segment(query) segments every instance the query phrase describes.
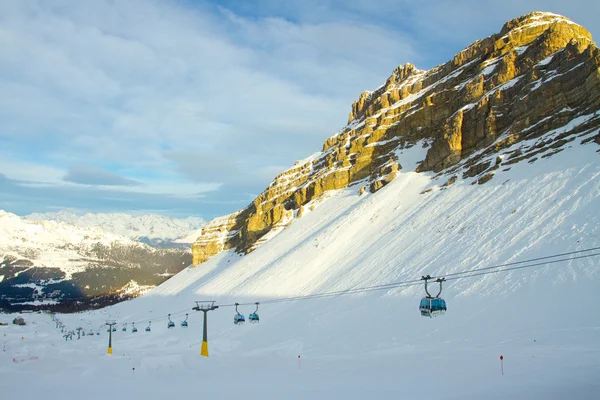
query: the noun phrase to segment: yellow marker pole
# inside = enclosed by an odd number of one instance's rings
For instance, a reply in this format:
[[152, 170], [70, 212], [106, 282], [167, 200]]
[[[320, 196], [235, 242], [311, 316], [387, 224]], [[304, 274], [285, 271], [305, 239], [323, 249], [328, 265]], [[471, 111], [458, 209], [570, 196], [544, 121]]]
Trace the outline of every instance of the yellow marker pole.
[[209, 356], [208, 350], [207, 331], [207, 314], [208, 310], [204, 310], [203, 339], [201, 349], [201, 355], [207, 357]]

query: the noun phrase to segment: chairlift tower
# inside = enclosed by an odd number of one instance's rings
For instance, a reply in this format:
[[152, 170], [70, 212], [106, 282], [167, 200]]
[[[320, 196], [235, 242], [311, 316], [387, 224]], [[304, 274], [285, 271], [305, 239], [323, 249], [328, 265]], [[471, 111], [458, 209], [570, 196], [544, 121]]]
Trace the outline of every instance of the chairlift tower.
[[112, 354], [112, 329], [115, 324], [116, 326], [116, 321], [112, 320], [110, 320], [105, 323], [108, 327], [109, 336], [109, 340], [107, 354]]
[[196, 306], [192, 309], [196, 311], [201, 311], [204, 313], [203, 320], [203, 338], [201, 350], [201, 355], [207, 357], [209, 356], [208, 352], [207, 329], [207, 313], [218, 308], [219, 307], [215, 305], [215, 301], [196, 301]]

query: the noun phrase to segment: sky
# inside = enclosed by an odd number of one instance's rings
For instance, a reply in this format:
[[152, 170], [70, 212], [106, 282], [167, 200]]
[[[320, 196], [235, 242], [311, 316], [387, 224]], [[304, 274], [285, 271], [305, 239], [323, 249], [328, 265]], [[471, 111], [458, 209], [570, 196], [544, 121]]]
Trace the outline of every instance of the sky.
[[506, 21], [532, 11], [550, 11], [567, 16], [600, 38], [598, 19], [600, 5], [596, 1], [512, 0], [496, 1], [314, 0], [290, 1], [198, 0], [0, 0], [0, 203], [0, 208], [20, 215], [66, 209], [78, 212], [158, 213], [174, 217], [198, 216], [207, 220], [246, 207], [281, 171], [322, 148], [323, 141], [345, 126], [352, 102], [364, 91], [379, 87], [397, 66], [409, 62], [424, 70], [446, 61], [474, 41], [499, 31]]

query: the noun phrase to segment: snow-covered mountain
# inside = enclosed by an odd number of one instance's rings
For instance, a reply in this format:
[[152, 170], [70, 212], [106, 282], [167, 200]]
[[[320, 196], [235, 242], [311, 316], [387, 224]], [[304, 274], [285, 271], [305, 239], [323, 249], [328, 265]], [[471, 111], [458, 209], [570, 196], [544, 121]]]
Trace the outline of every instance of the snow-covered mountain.
[[[297, 219], [311, 203], [329, 191], [356, 185], [371, 193], [381, 190], [398, 176], [399, 171], [433, 172], [446, 188], [461, 178], [478, 185], [486, 185], [492, 180], [503, 179], [503, 173], [518, 163], [535, 163], [563, 151], [581, 138], [587, 142], [599, 143], [600, 115], [600, 51], [585, 28], [560, 15], [536, 12], [507, 22], [498, 33], [472, 43], [446, 63], [426, 71], [409, 64], [398, 67], [378, 89], [362, 93], [352, 106], [347, 125], [324, 142], [322, 150], [301, 161], [282, 173], [247, 207], [233, 214], [208, 222], [193, 247], [194, 265], [200, 264], [221, 251], [233, 248], [243, 254], [254, 250]], [[423, 148], [425, 154], [414, 160], [406, 160], [402, 153], [415, 146]]]
[[[600, 53], [591, 42], [581, 50], [569, 39], [569, 50], [555, 48], [556, 42], [546, 43], [554, 61], [547, 61], [518, 80], [539, 82], [544, 91], [530, 90], [543, 105], [522, 101], [505, 107], [516, 126], [495, 136], [490, 143], [469, 151], [463, 138], [492, 129], [476, 124], [465, 108], [465, 125], [447, 125], [435, 139], [466, 146], [447, 155], [428, 138], [414, 137], [399, 148], [396, 143], [383, 152], [385, 166], [393, 150], [393, 164], [403, 166], [355, 180], [344, 178], [334, 158], [313, 164], [322, 153], [279, 176], [266, 194], [280, 193], [278, 197], [256, 199], [255, 208], [217, 219], [202, 230], [209, 237], [195, 244], [200, 265], [186, 269], [142, 297], [97, 311], [59, 316], [69, 329], [81, 328], [102, 334], [66, 342], [47, 316], [32, 316], [32, 328], [10, 327], [2, 393], [18, 396], [31, 377], [25, 371], [40, 372], [38, 383], [27, 392], [33, 399], [57, 392], [66, 400], [82, 396], [78, 391], [63, 391], [75, 381], [92, 398], [104, 398], [107, 380], [120, 396], [153, 399], [168, 396], [185, 397], [197, 390], [199, 378], [203, 395], [216, 398], [297, 399], [431, 398], [440, 399], [597, 399], [599, 390], [600, 315], [596, 311], [600, 273], [600, 146], [598, 93], [589, 90], [600, 85]], [[510, 39], [528, 40], [565, 31], [572, 23], [554, 14], [536, 13], [509, 22], [498, 38], [475, 42], [477, 46], [511, 50], [495, 62], [511, 62], [527, 52]], [[422, 318], [418, 306], [425, 293], [421, 276], [446, 277], [442, 294], [449, 307], [444, 317]], [[499, 102], [527, 93], [514, 81], [515, 91], [489, 93], [468, 110], [484, 108], [484, 121], [501, 108]], [[197, 301], [214, 301], [219, 307], [208, 313], [209, 360], [201, 358], [203, 313], [192, 310]], [[456, 121], [453, 99], [442, 103], [440, 96], [457, 96], [453, 90], [442, 90], [422, 99], [424, 108], [438, 104], [451, 121]], [[352, 139], [360, 133], [350, 129], [333, 138], [339, 152], [348, 143], [346, 155], [353, 155]], [[105, 320], [128, 325], [112, 334], [112, 357], [106, 357]], [[233, 315], [254, 312], [258, 305], [259, 324], [233, 325]], [[443, 68], [451, 88], [463, 82], [461, 67]], [[409, 106], [402, 111], [432, 119], [436, 111]], [[465, 52], [479, 61], [495, 60], [494, 52]], [[572, 111], [553, 110], [542, 116], [540, 107], [560, 107], [567, 100]], [[422, 165], [435, 157], [446, 166], [431, 171]], [[486, 82], [484, 67], [475, 75], [482, 88], [499, 82]], [[287, 209], [282, 205], [290, 195], [303, 206]], [[254, 216], [263, 200], [272, 204], [267, 213]], [[430, 86], [442, 78], [434, 72], [421, 88]], [[469, 57], [456, 57], [457, 62], [479, 68]], [[537, 53], [526, 63], [538, 66]], [[496, 65], [505, 78], [509, 67]], [[558, 79], [559, 89], [544, 85]], [[179, 326], [188, 315], [189, 328]], [[169, 320], [176, 321], [175, 329], [166, 327]], [[131, 332], [132, 322], [141, 332]], [[584, 81], [587, 89], [573, 84]], [[28, 334], [24, 345], [20, 332]], [[378, 102], [369, 112], [377, 112]]]
[[105, 232], [144, 241], [151, 245], [155, 244], [166, 243], [177, 240], [178, 243], [191, 243], [197, 238], [189, 238], [189, 242], [185, 242], [180, 238], [188, 238], [192, 232], [200, 229], [206, 223], [202, 218], [190, 217], [178, 219], [154, 214], [135, 216], [124, 213], [90, 213], [79, 215], [73, 212], [63, 210], [58, 212], [28, 214], [25, 218], [31, 221], [52, 221], [65, 222], [81, 228], [100, 228]]
[[[189, 264], [191, 257], [189, 250], [167, 249], [156, 249], [133, 239], [104, 231], [98, 228], [86, 228], [51, 220], [34, 222], [0, 210], [0, 306], [15, 306], [40, 299], [53, 302], [76, 301], [87, 301], [91, 297], [113, 295], [122, 291], [128, 296], [136, 295], [160, 283]], [[140, 289], [135, 291], [132, 287]]]

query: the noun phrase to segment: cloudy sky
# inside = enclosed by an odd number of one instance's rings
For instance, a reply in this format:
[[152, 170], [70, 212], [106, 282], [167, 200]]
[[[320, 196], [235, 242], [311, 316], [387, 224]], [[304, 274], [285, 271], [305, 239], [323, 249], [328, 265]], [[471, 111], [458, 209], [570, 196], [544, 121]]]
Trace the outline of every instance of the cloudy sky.
[[176, 217], [199, 216], [208, 219], [245, 207], [278, 173], [321, 148], [323, 140], [345, 125], [352, 101], [363, 91], [381, 85], [396, 66], [410, 61], [425, 70], [445, 61], [470, 43], [498, 31], [505, 21], [537, 9], [566, 15], [600, 37], [597, 17], [600, 11], [599, 1], [509, 0], [500, 1], [310, 0], [225, 0], [217, 1], [177, 0], [0, 0], [0, 209], [20, 214], [70, 209], [82, 212], [105, 212], [160, 213]]

